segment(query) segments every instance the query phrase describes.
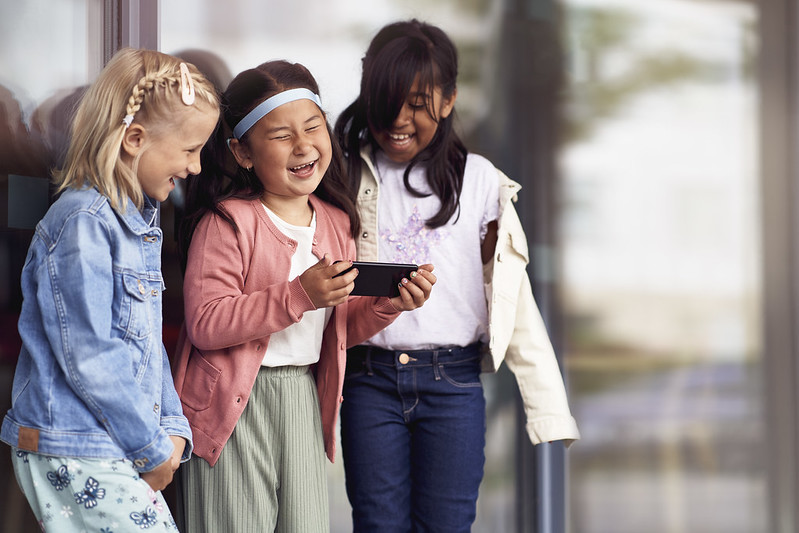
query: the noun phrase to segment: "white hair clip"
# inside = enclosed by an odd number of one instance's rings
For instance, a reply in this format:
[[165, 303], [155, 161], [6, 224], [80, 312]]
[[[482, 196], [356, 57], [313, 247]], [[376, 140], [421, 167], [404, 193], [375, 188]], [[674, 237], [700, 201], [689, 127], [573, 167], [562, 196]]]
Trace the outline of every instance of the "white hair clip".
[[134, 117], [132, 114], [129, 114], [124, 117], [122, 121], [125, 126], [126, 129], [129, 128], [133, 121]]
[[180, 62], [181, 86], [181, 97], [184, 104], [188, 106], [194, 105], [195, 97], [195, 90], [194, 83], [186, 63]]

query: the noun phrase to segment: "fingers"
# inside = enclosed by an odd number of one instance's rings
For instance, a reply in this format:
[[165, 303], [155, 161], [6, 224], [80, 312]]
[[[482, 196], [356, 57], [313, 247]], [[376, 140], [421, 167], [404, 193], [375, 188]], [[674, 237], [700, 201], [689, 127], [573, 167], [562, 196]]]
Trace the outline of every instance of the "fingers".
[[399, 285], [400, 289], [400, 295], [391, 299], [392, 303], [396, 308], [405, 311], [409, 311], [421, 307], [430, 296], [432, 288], [436, 281], [436, 277], [432, 273], [433, 265], [421, 265], [418, 270], [412, 273], [409, 278], [403, 278]]
[[[420, 265], [416, 272], [429, 282], [430, 286], [436, 283], [437, 277], [432, 273], [434, 268], [432, 264]], [[415, 278], [414, 281], [415, 281], [419, 278]]]
[[335, 306], [345, 302], [354, 287], [354, 280], [358, 273], [356, 269], [351, 269], [352, 261], [332, 261], [326, 253], [319, 262], [300, 275], [300, 282], [316, 308]]
[[165, 489], [169, 484], [172, 481], [173, 475], [171, 460], [168, 459], [149, 472], [141, 473], [140, 476], [154, 491], [159, 491]]
[[173, 444], [174, 450], [170, 458], [172, 470], [173, 474], [179, 468], [184, 449], [185, 449], [186, 441], [184, 438], [176, 436], [171, 436], [169, 437]]

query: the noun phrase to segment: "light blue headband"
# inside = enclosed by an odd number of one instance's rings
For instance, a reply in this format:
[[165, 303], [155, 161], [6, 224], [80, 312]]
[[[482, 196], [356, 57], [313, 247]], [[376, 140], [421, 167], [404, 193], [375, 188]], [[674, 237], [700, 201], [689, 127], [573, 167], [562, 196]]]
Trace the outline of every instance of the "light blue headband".
[[295, 88], [276, 94], [262, 102], [251, 111], [237, 124], [233, 130], [233, 135], [236, 139], [240, 139], [253, 125], [270, 112], [280, 106], [293, 101], [301, 99], [307, 99], [316, 103], [321, 109], [321, 101], [319, 96], [310, 90], [305, 88]]

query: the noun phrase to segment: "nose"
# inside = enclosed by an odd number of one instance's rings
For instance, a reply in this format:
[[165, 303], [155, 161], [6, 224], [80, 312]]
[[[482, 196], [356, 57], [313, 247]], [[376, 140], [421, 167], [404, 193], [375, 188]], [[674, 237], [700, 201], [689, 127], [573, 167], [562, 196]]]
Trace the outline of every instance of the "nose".
[[189, 174], [195, 175], [199, 174], [201, 170], [200, 153], [198, 152], [192, 155], [187, 168]]
[[309, 136], [302, 134], [296, 138], [294, 145], [294, 154], [297, 155], [305, 154], [311, 150], [313, 145]]
[[413, 111], [409, 105], [406, 103], [403, 105], [394, 121], [394, 127], [398, 128], [403, 126], [411, 122], [413, 115]]

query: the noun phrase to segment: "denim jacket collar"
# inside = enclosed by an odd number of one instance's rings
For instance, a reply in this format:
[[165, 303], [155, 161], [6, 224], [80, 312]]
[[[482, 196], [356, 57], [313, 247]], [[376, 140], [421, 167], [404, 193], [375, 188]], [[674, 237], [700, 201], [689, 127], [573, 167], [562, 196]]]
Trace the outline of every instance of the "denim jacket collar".
[[158, 228], [159, 209], [158, 209], [159, 203], [145, 195], [142, 210], [138, 209], [130, 198], [127, 199], [126, 208], [124, 212], [118, 212], [121, 222], [137, 235], [148, 233], [154, 228]]

